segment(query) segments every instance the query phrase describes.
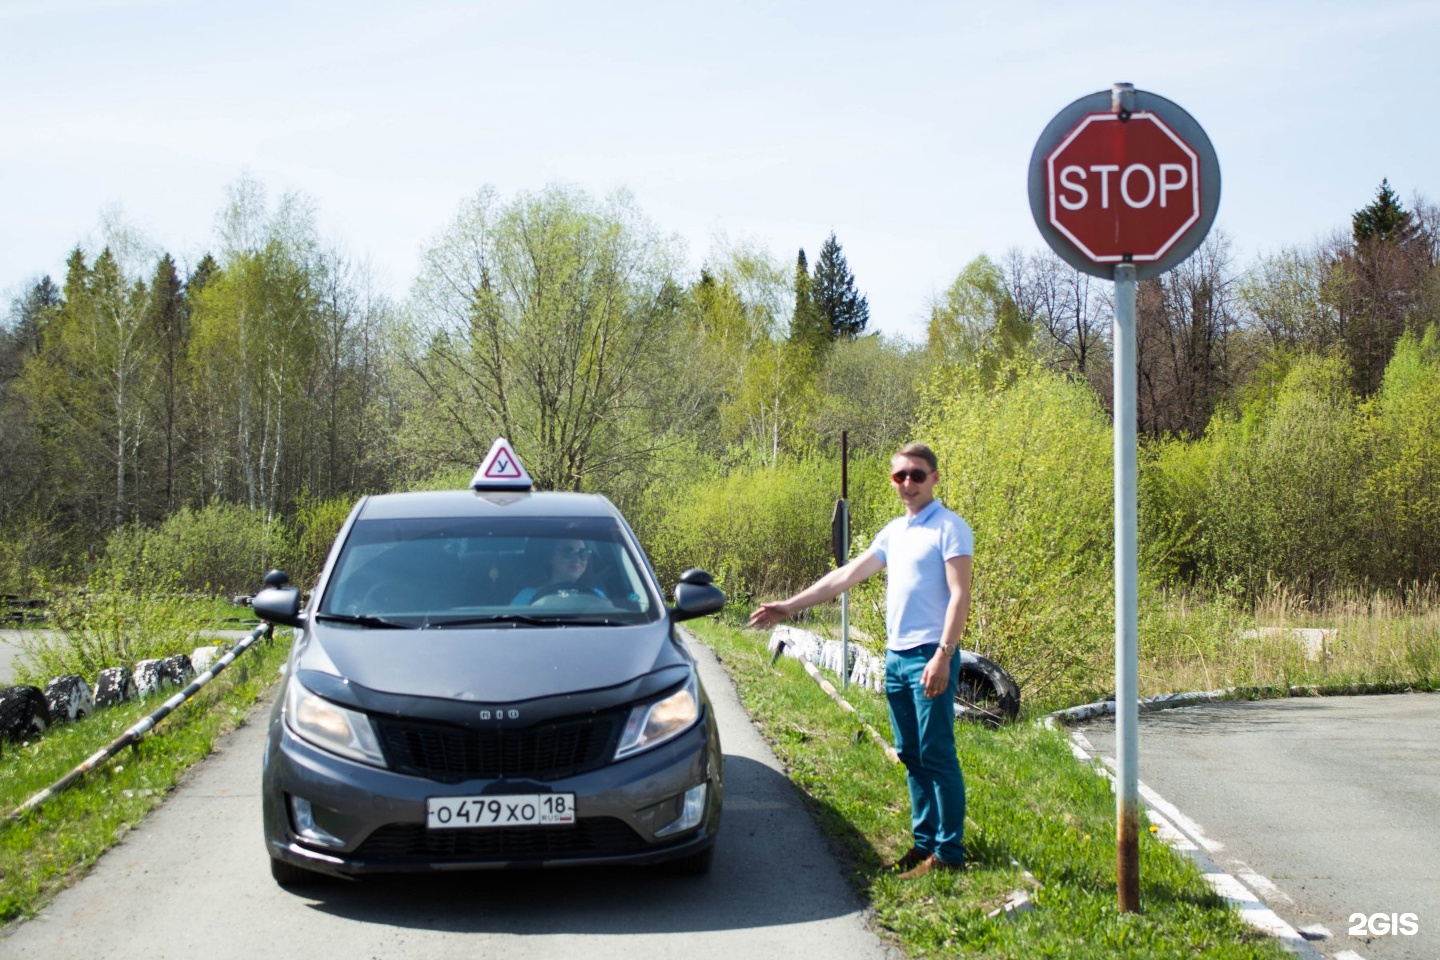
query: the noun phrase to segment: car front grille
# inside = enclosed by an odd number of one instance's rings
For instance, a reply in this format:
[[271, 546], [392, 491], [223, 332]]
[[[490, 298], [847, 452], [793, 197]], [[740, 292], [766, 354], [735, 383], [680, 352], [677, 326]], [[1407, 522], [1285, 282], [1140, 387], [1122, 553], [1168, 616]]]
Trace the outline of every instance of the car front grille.
[[476, 730], [415, 720], [372, 717], [387, 763], [396, 772], [451, 783], [472, 779], [524, 778], [545, 781], [581, 774], [602, 767], [612, 755], [627, 710], [594, 716], [564, 719], [521, 729]]
[[377, 829], [354, 853], [356, 859], [382, 861], [522, 861], [621, 855], [643, 851], [647, 845], [625, 822], [613, 818], [587, 818], [568, 826], [431, 830], [422, 825], [392, 824]]

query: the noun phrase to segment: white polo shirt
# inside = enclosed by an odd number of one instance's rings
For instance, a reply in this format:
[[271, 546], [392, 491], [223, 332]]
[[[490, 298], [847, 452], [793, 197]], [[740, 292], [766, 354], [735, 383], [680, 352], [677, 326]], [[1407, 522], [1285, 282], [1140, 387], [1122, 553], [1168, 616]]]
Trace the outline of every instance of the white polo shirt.
[[936, 499], [914, 516], [905, 514], [888, 523], [875, 537], [871, 547], [887, 568], [887, 647], [899, 651], [941, 642], [950, 591], [945, 574], [945, 562], [956, 556], [973, 556], [973, 533], [966, 522]]

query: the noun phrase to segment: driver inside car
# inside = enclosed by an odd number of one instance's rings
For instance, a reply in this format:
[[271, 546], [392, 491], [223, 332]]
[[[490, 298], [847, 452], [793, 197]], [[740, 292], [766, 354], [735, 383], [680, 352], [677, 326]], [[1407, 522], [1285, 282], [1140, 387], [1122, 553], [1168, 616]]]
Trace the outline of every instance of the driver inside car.
[[511, 602], [512, 606], [528, 605], [543, 597], [560, 593], [586, 592], [601, 597], [606, 596], [600, 588], [582, 583], [587, 573], [594, 553], [586, 541], [578, 539], [562, 539], [554, 542], [550, 549], [546, 568], [548, 579], [537, 587], [528, 587], [519, 591]]

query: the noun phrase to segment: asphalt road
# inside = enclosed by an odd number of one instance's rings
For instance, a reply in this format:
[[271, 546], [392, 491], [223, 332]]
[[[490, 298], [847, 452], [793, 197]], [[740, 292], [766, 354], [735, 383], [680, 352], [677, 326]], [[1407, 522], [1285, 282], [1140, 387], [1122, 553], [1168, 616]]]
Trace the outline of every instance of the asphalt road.
[[727, 760], [724, 822], [712, 873], [705, 878], [678, 878], [633, 868], [381, 878], [284, 890], [272, 882], [262, 841], [259, 790], [265, 712], [258, 710], [188, 777], [164, 804], [35, 919], [0, 931], [0, 958], [84, 956], [89, 960], [289, 957], [404, 960], [543, 958], [735, 960], [742, 957], [783, 956], [792, 960], [892, 960], [899, 956], [867, 928], [861, 902], [847, 884], [794, 788], [736, 700], [732, 685], [708, 649], [696, 645], [704, 682], [717, 711]]
[[[1440, 693], [1384, 696], [1307, 698], [1271, 701], [1216, 703], [1140, 715], [1139, 779], [1185, 815], [1210, 859], [1246, 884], [1280, 917], [1302, 932], [1319, 924], [1332, 935], [1312, 943], [1323, 956], [1375, 960], [1440, 960]], [[1100, 756], [1114, 758], [1114, 718], [1075, 728]], [[1368, 921], [1372, 914], [1415, 914], [1415, 934], [1376, 933]], [[1359, 921], [1353, 914], [1365, 914], [1364, 933], [1348, 933]]]

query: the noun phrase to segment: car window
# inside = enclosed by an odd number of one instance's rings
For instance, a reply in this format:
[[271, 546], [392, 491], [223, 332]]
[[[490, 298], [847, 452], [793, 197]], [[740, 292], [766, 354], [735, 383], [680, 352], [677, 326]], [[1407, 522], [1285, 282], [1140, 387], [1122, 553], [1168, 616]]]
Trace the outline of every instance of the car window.
[[411, 626], [443, 626], [448, 623], [525, 622], [642, 623], [659, 617], [659, 599], [649, 590], [643, 559], [633, 553], [618, 522], [611, 518], [491, 518], [411, 518], [359, 520], [351, 529], [326, 588], [318, 612], [341, 617], [372, 617]]

